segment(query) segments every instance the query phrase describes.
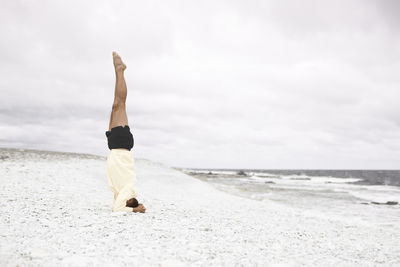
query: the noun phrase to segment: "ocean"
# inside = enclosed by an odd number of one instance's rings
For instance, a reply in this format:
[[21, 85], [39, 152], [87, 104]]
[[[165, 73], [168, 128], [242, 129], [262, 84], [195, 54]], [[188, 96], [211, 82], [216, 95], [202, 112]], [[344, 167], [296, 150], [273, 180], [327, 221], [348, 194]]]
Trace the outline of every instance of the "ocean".
[[208, 183], [222, 191], [239, 196], [262, 201], [272, 201], [308, 212], [324, 216], [353, 218], [368, 222], [391, 224], [400, 222], [400, 170], [265, 170], [221, 169], [179, 169], [187, 174]]

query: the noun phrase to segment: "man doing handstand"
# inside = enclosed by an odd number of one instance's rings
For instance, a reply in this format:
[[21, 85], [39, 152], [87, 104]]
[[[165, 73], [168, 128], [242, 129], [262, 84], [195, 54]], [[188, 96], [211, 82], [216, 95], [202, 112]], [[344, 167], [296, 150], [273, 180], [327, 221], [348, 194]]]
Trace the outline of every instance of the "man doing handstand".
[[106, 133], [108, 144], [110, 151], [107, 158], [107, 173], [109, 185], [114, 194], [112, 207], [112, 211], [116, 211], [139, 212], [144, 213], [146, 209], [142, 204], [137, 202], [135, 189], [136, 183], [136, 176], [133, 158], [131, 152], [134, 144], [134, 140], [129, 128], [125, 105], [127, 96], [127, 88], [124, 76], [124, 72], [126, 67], [117, 53], [113, 52], [113, 59], [116, 76], [116, 81], [114, 99], [109, 125], [109, 129]]

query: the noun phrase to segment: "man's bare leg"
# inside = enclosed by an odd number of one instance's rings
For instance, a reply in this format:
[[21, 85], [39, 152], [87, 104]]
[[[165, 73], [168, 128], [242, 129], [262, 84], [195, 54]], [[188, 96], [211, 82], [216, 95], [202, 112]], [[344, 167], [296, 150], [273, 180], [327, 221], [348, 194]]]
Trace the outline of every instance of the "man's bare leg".
[[126, 66], [122, 61], [119, 55], [115, 52], [113, 52], [113, 61], [116, 75], [116, 79], [114, 99], [109, 125], [109, 132], [113, 128], [117, 126], [123, 126], [128, 125], [128, 120], [126, 112], [126, 104], [125, 106], [127, 95], [127, 88], [124, 76], [124, 72], [126, 68]]

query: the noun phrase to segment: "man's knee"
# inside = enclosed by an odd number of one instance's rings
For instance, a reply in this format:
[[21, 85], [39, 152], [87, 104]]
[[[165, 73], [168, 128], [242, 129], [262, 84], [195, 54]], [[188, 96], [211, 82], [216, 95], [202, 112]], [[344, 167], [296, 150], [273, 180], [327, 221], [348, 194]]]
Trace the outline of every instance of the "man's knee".
[[125, 103], [122, 101], [114, 101], [113, 106], [112, 104], [112, 109], [113, 111], [118, 110], [125, 109]]

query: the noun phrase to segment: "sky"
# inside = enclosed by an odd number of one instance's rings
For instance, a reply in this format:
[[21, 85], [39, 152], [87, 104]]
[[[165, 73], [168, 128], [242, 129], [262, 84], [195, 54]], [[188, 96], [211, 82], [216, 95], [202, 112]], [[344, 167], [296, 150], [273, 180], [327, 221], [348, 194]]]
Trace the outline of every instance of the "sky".
[[210, 168], [248, 168], [269, 169], [273, 168], [330, 169], [400, 169], [400, 2], [395, 0], [305, 1], [102, 1], [10, 1], [2, 1], [0, 15], [0, 146], [97, 154], [105, 156], [109, 153], [106, 137], [113, 99], [115, 78], [111, 53], [117, 50], [127, 66], [126, 77], [128, 89], [127, 106], [128, 120], [135, 142], [132, 155], [177, 167]]

